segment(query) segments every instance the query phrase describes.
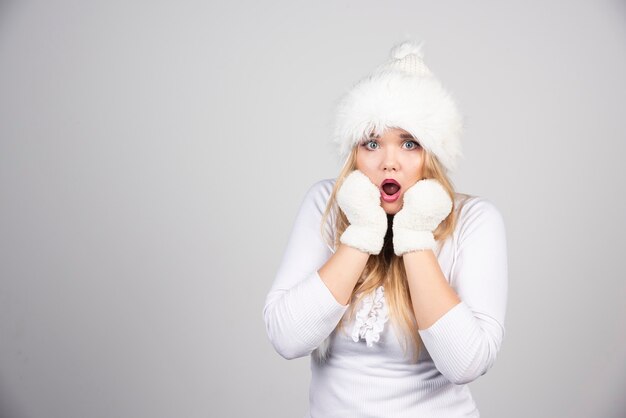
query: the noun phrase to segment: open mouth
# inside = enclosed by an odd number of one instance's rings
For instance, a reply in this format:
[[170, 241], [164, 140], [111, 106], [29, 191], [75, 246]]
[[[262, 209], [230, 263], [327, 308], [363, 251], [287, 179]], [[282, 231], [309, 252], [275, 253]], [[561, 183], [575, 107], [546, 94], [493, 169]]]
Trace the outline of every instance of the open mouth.
[[380, 188], [381, 190], [381, 196], [384, 200], [388, 202], [392, 202], [396, 200], [399, 196], [401, 187], [399, 183], [392, 179], [385, 179], [382, 183]]

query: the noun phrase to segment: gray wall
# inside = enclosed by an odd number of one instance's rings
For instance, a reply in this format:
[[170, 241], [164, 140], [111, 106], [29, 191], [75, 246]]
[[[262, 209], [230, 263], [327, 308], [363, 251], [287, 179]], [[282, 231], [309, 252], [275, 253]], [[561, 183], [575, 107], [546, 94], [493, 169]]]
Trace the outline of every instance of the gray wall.
[[423, 40], [427, 64], [456, 96], [466, 117], [465, 157], [454, 180], [459, 191], [489, 197], [505, 216], [509, 251], [509, 300], [504, 344], [494, 368], [470, 385], [483, 417], [617, 417], [626, 414], [625, 286], [623, 268], [626, 107], [626, 8], [623, 1], [446, 2], [408, 1], [271, 2], [135, 1], [4, 1], [0, 3], [0, 416], [14, 418], [125, 417], [303, 417], [308, 401], [309, 358], [287, 361], [274, 352], [266, 336], [261, 312], [300, 202], [313, 181], [336, 176], [340, 166], [329, 138], [333, 102], [354, 82], [385, 60], [392, 45], [408, 36]]

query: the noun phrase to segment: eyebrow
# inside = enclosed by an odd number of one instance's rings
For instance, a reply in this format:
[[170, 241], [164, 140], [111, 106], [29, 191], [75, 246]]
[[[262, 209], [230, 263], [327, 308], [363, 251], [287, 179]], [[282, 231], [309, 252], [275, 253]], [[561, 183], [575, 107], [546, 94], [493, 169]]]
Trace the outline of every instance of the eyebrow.
[[[402, 133], [404, 134], [400, 134], [400, 138], [403, 139], [416, 139], [410, 134]], [[370, 138], [379, 138], [379, 135], [375, 135], [373, 132], [371, 135], [370, 133]]]

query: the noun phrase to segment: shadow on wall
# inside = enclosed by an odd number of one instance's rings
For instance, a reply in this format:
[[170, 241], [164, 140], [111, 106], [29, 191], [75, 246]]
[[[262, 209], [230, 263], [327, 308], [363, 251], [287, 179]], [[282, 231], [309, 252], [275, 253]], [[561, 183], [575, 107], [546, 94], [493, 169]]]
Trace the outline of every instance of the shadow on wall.
[[626, 0], [613, 0], [613, 2], [612, 2], [615, 6], [616, 11], [621, 15], [625, 22], [626, 24]]
[[622, 384], [614, 389], [615, 396], [614, 397], [615, 401], [610, 407], [606, 408], [607, 414], [607, 418], [621, 418], [626, 417], [626, 398], [624, 398], [623, 394], [626, 389], [626, 368], [621, 375], [621, 380]]
[[[12, 396], [12, 392], [8, 390], [8, 386], [2, 382], [2, 376], [0, 373], [0, 418], [28, 418], [24, 410], [20, 411], [14, 397]], [[14, 14], [17, 13], [17, 8], [18, 0], [0, 0], [0, 39], [3, 39], [2, 32], [3, 28], [10, 26], [6, 23], [12, 19]]]
[[[11, 391], [7, 390], [7, 387], [0, 382], [0, 417], [15, 418], [28, 418], [25, 413], [25, 411], [20, 411], [14, 399], [11, 395]], [[1, 13], [1, 7], [0, 10]]]
[[11, 13], [15, 10], [15, 6], [19, 2], [16, 0], [0, 0], [0, 28], [5, 27], [5, 23], [12, 17]]

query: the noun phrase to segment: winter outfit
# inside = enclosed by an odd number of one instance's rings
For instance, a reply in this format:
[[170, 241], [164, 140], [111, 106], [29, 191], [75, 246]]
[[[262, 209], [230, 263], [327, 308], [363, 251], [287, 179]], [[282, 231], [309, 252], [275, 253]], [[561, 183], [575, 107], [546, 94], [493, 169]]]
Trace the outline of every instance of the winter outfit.
[[[354, 318], [348, 322], [347, 334], [335, 328], [349, 308], [337, 301], [317, 272], [336, 251], [323, 240], [320, 230], [322, 217], [337, 179], [318, 181], [310, 188], [301, 206], [277, 275], [266, 299], [263, 311], [267, 334], [276, 351], [289, 360], [311, 354], [310, 418], [347, 417], [479, 417], [479, 412], [465, 383], [475, 380], [492, 366], [503, 340], [507, 292], [507, 266], [504, 222], [497, 208], [484, 198], [457, 193], [452, 197], [436, 179], [421, 179], [404, 192], [402, 209], [393, 216], [393, 250], [398, 257], [412, 251], [432, 249], [446, 278], [461, 300], [427, 329], [418, 330], [423, 344], [418, 363], [411, 362], [411, 349], [405, 356], [400, 345], [405, 336], [390, 325], [384, 286], [379, 286], [362, 300]], [[461, 154], [460, 139], [462, 119], [453, 100], [422, 61], [421, 45], [407, 41], [392, 49], [391, 60], [354, 86], [338, 103], [334, 137], [342, 157], [347, 157], [350, 149], [372, 134], [382, 135], [387, 128], [398, 127], [408, 132], [449, 171], [454, 170]], [[339, 239], [341, 243], [373, 255], [380, 254], [388, 228], [388, 217], [380, 202], [381, 190], [360, 170], [352, 170], [339, 186], [335, 200], [350, 223]], [[433, 232], [454, 208], [459, 216], [453, 234], [443, 241], [435, 242]], [[336, 213], [332, 213], [324, 226], [328, 236], [335, 237]]]
[[[350, 305], [340, 305], [316, 272], [333, 255], [334, 249], [327, 245], [319, 231], [323, 213], [336, 180], [327, 178], [314, 184], [306, 194], [297, 214], [283, 257], [265, 301], [263, 312], [267, 335], [276, 352], [288, 360], [310, 356], [311, 377], [308, 418], [381, 417], [407, 418], [422, 417], [436, 418], [479, 417], [479, 412], [467, 384], [479, 378], [493, 365], [505, 335], [504, 325], [507, 297], [507, 269], [505, 228], [502, 216], [494, 204], [484, 198], [456, 193], [455, 201], [459, 217], [454, 233], [435, 252], [443, 273], [462, 301], [428, 328], [418, 331], [423, 343], [418, 363], [411, 362], [411, 349], [404, 357], [401, 342], [404, 337], [387, 318], [387, 305], [382, 289], [374, 293], [357, 308], [356, 320], [346, 322], [344, 332], [334, 331], [337, 324], [345, 316]], [[317, 351], [330, 335], [329, 356], [322, 362], [318, 360]], [[325, 226], [326, 231], [333, 236], [334, 219], [330, 217]]]

